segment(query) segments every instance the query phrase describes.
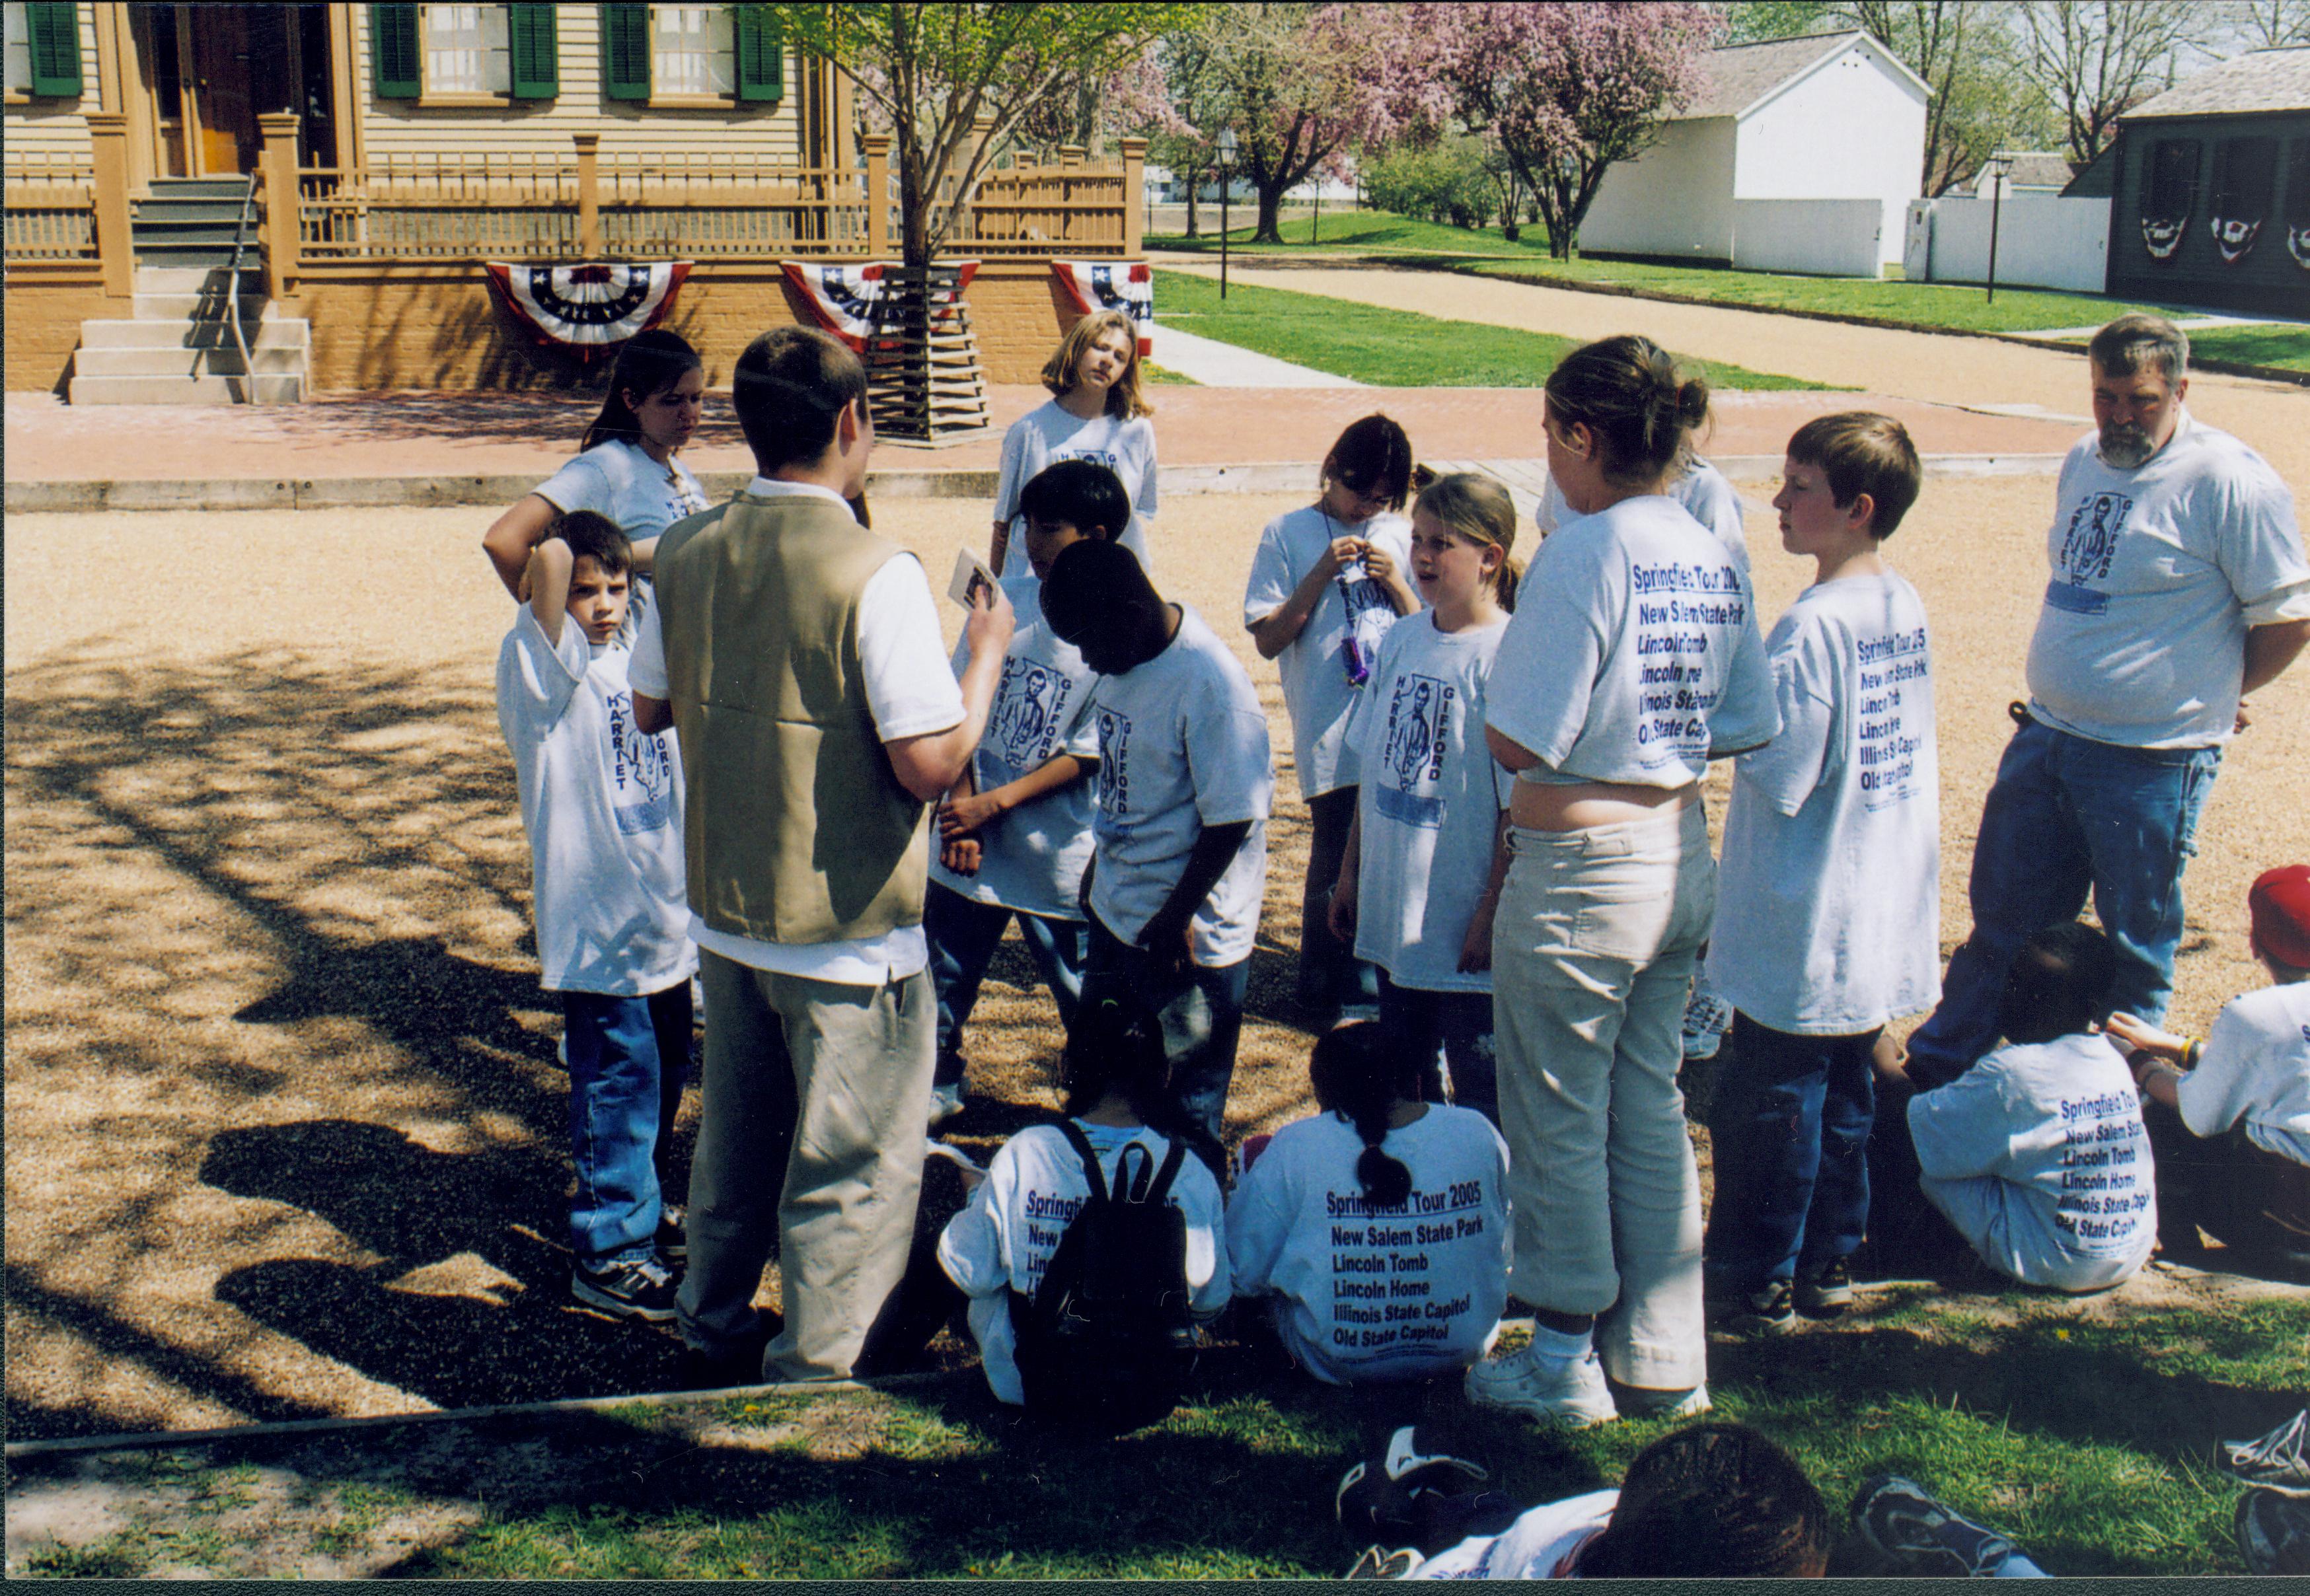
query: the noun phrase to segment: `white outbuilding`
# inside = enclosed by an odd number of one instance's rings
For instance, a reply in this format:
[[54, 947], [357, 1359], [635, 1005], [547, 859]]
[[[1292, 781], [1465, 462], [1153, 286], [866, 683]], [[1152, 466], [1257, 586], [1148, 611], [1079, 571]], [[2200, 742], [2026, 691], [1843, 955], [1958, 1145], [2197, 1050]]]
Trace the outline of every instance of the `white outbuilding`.
[[1746, 269], [1871, 277], [1901, 258], [1906, 208], [1921, 192], [1929, 87], [1867, 33], [1855, 30], [1760, 42], [1710, 51], [1701, 88], [1664, 123], [1658, 142], [1638, 158], [1610, 167], [1579, 233], [1582, 253], [1643, 256], [1731, 265]]

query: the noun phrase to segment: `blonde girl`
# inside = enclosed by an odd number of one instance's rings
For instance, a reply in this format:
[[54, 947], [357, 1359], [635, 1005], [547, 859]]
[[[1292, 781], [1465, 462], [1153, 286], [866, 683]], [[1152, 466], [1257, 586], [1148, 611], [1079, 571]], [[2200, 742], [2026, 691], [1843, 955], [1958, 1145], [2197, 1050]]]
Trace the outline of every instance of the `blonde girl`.
[[1021, 490], [1053, 462], [1082, 458], [1105, 466], [1121, 480], [1133, 511], [1130, 525], [1118, 540], [1152, 573], [1143, 522], [1158, 509], [1156, 444], [1150, 405], [1143, 395], [1137, 334], [1132, 320], [1120, 310], [1105, 309], [1082, 317], [1069, 329], [1043, 370], [1043, 383], [1055, 397], [1013, 423], [1005, 434], [1002, 450], [989, 559], [998, 577], [1025, 574], [1024, 552], [1015, 570], [1005, 563], [1024, 537], [1018, 500]]

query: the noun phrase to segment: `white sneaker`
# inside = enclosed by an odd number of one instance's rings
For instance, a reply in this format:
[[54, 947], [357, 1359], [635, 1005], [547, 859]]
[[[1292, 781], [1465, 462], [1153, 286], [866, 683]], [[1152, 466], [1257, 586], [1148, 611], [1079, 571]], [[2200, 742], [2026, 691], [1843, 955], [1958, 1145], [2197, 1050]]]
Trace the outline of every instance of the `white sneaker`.
[[1695, 1418], [1711, 1410], [1712, 1403], [1705, 1383], [1685, 1390], [1656, 1390], [1623, 1387], [1618, 1401], [1619, 1410], [1624, 1417], [1648, 1418]]
[[1506, 1357], [1477, 1362], [1464, 1375], [1464, 1392], [1472, 1403], [1516, 1412], [1532, 1418], [1564, 1427], [1576, 1428], [1612, 1422], [1619, 1415], [1599, 1360], [1593, 1349], [1578, 1360], [1546, 1357], [1527, 1348]]
[[928, 1124], [934, 1126], [962, 1113], [965, 1106], [960, 1084], [934, 1086], [928, 1115]]

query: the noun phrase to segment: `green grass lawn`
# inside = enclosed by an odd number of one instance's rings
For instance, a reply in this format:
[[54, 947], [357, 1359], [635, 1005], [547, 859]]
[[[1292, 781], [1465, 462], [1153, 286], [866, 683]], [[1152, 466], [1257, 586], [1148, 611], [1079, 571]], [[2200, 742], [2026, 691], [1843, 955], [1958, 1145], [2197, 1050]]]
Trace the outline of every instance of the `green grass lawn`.
[[[395, 1571], [432, 1577], [1220, 1577], [1338, 1575], [1359, 1549], [1332, 1522], [1331, 1493], [1364, 1424], [1345, 1394], [1281, 1376], [1257, 1380], [1241, 1363], [1220, 1365], [1208, 1389], [1161, 1427], [1116, 1441], [1077, 1442], [1029, 1432], [998, 1410], [970, 1372], [908, 1395], [780, 1395], [728, 1408], [725, 1426], [794, 1438], [766, 1449], [696, 1448], [635, 1475], [632, 1489], [581, 1491], [539, 1511], [488, 1510], [479, 1529]], [[2084, 1317], [2070, 1305], [2010, 1293], [1996, 1317], [1957, 1318], [1896, 1304], [1864, 1325], [1821, 1325], [1775, 1341], [1711, 1348], [1718, 1415], [1756, 1424], [1792, 1447], [1821, 1489], [1838, 1524], [1860, 1481], [1880, 1470], [1905, 1473], [2009, 1534], [2052, 1573], [2076, 1575], [2237, 1572], [2229, 1524], [2238, 1490], [2211, 1470], [2214, 1443], [2270, 1428], [2297, 1408], [2310, 1306], [2270, 1301], [2223, 1313], [2138, 1308], [2116, 1322]], [[1541, 1431], [1509, 1417], [1461, 1410], [1456, 1444], [1494, 1467], [1495, 1483], [1520, 1503], [1547, 1500], [1617, 1482], [1631, 1456], [1670, 1422], [1626, 1423], [1568, 1436]]]
[[[1344, 210], [1316, 217], [1287, 218], [1279, 225], [1281, 245], [1253, 244], [1253, 223], [1231, 229], [1228, 234], [1229, 254], [1304, 254], [1311, 247], [1311, 231], [1316, 247], [1349, 254], [1431, 254], [1547, 258], [1546, 230], [1535, 223], [1523, 229], [1518, 241], [1510, 242], [1495, 228], [1472, 230], [1378, 211]], [[1181, 235], [1149, 235], [1144, 241], [1148, 248], [1202, 252], [1216, 256], [1220, 251], [1217, 207], [1211, 206], [1199, 217], [1207, 230], [1193, 239]]]
[[[1574, 339], [1349, 303], [1318, 295], [1232, 283], [1223, 302], [1216, 281], [1177, 271], [1155, 272], [1155, 301], [1162, 321], [1188, 332], [1366, 383], [1388, 386], [1540, 386]], [[1722, 363], [1695, 361], [1712, 386], [1728, 389], [1810, 389], [1822, 385]]]
[[2300, 371], [2310, 371], [2310, 325], [2297, 324], [2271, 325], [2204, 329], [2188, 334], [2193, 353], [2210, 358]]

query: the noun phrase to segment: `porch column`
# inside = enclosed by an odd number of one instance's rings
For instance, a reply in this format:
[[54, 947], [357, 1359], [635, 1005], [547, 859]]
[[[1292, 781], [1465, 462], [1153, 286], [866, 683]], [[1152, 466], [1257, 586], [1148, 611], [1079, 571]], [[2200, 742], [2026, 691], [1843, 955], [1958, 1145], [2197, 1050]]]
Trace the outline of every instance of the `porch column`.
[[597, 164], [599, 133], [582, 132], [571, 134], [577, 155], [579, 246], [580, 259], [593, 260], [602, 253], [603, 242], [600, 220]]
[[864, 191], [866, 215], [866, 244], [870, 259], [886, 258], [890, 249], [889, 221], [889, 160], [891, 135], [870, 132], [864, 139], [866, 160]]
[[1143, 169], [1147, 140], [1142, 137], [1125, 137], [1120, 141], [1123, 161], [1123, 247], [1125, 258], [1137, 257], [1142, 251], [1145, 209]]
[[131, 299], [135, 291], [135, 259], [130, 230], [131, 213], [126, 112], [100, 110], [83, 113], [91, 137], [96, 236], [104, 293], [109, 299]]
[[261, 136], [260, 169], [265, 211], [265, 255], [267, 297], [277, 303], [293, 295], [298, 274], [300, 231], [298, 152], [299, 117], [296, 113], [264, 113], [257, 117]]

